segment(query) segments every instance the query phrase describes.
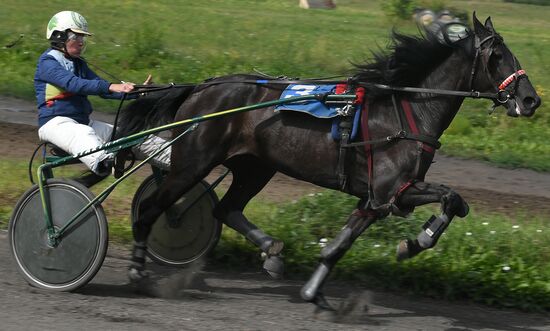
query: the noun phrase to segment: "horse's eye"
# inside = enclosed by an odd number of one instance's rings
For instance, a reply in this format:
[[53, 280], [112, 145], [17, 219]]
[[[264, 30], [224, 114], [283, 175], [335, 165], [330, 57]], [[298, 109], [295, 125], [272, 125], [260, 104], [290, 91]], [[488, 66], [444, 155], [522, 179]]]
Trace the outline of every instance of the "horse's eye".
[[503, 57], [503, 55], [501, 53], [497, 52], [493, 52], [492, 57], [494, 60], [498, 61], [502, 59]]

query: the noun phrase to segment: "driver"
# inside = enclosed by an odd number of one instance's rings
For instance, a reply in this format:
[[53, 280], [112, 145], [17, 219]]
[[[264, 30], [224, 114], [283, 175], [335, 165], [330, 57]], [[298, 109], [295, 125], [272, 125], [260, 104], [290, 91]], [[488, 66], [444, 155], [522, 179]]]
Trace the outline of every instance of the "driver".
[[[87, 95], [97, 95], [103, 98], [112, 99], [121, 99], [124, 94], [134, 90], [134, 83], [111, 83], [101, 78], [89, 68], [87, 64], [81, 57], [86, 44], [86, 38], [92, 35], [88, 30], [88, 24], [84, 17], [77, 12], [69, 11], [63, 11], [54, 15], [48, 23], [46, 36], [52, 45], [39, 58], [35, 73], [34, 82], [38, 108], [38, 133], [40, 140], [52, 143], [67, 152], [73, 155], [98, 147], [109, 140], [112, 132], [112, 124], [90, 119], [92, 108]], [[80, 159], [93, 173], [100, 180], [108, 176], [111, 170], [113, 155], [104, 151], [100, 151]], [[145, 84], [150, 82], [150, 74]]]

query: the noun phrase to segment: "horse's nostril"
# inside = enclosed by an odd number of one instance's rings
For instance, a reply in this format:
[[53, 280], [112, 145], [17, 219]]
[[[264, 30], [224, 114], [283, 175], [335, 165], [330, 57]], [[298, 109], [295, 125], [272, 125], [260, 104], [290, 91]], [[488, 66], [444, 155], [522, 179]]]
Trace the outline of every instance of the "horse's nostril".
[[540, 97], [536, 96], [537, 97], [526, 97], [523, 99], [523, 103], [526, 108], [530, 109], [534, 109], [540, 106], [541, 101]]

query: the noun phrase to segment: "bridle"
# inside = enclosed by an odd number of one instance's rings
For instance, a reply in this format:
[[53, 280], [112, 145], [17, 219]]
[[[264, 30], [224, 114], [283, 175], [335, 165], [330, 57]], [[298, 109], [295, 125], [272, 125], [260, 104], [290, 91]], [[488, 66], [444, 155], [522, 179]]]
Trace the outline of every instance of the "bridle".
[[[497, 93], [494, 99], [495, 103], [493, 109], [496, 107], [504, 104], [514, 97], [514, 93], [506, 89], [511, 83], [515, 81], [513, 91], [516, 92], [520, 77], [527, 77], [525, 70], [521, 69], [517, 69], [517, 65], [514, 57], [513, 59], [515, 72], [510, 75], [504, 80], [499, 84]], [[503, 40], [501, 37], [494, 33], [480, 40], [476, 35], [475, 38], [475, 54], [471, 71], [469, 83], [469, 90], [473, 91], [473, 83], [477, 70], [478, 62], [481, 52], [481, 48], [483, 44], [489, 41], [493, 43], [495, 39], [496, 39], [502, 42]]]
[[[501, 37], [495, 34], [491, 34], [491, 35], [481, 40], [474, 36], [475, 53], [469, 80], [468, 91], [459, 91], [438, 89], [410, 87], [398, 87], [379, 84], [360, 82], [356, 83], [360, 86], [367, 88], [372, 87], [384, 90], [389, 90], [398, 92], [421, 93], [425, 93], [441, 95], [489, 99], [494, 101], [494, 107], [505, 105], [515, 94], [506, 88], [513, 82], [515, 82], [513, 91], [515, 91], [519, 82], [519, 78], [523, 77], [527, 77], [525, 70], [520, 69], [516, 71], [509, 76], [497, 87], [498, 91], [495, 93], [476, 91], [473, 87], [474, 80], [477, 72], [480, 54], [482, 45], [487, 42]], [[517, 66], [514, 58], [514, 68], [517, 68]]]

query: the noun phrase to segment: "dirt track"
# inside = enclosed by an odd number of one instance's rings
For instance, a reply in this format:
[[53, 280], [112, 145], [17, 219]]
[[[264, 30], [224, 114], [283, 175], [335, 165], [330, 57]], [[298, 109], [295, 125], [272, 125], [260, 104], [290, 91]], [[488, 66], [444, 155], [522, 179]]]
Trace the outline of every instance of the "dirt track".
[[[28, 286], [17, 272], [11, 258], [5, 233], [0, 232], [0, 260], [8, 261], [0, 271], [0, 329], [13, 330], [42, 330], [51, 326], [58, 330], [73, 330], [78, 327], [89, 330], [349, 330], [550, 330], [550, 317], [534, 314], [526, 314], [511, 310], [498, 310], [470, 304], [452, 303], [385, 293], [377, 293], [354, 287], [329, 284], [327, 294], [332, 303], [349, 309], [344, 315], [317, 314], [311, 305], [302, 302], [298, 295], [302, 281], [273, 281], [258, 273], [233, 274], [220, 270], [211, 270], [207, 267], [195, 270], [170, 270], [157, 267], [157, 278], [138, 295], [127, 282], [126, 273], [128, 252], [112, 245], [102, 269], [92, 282], [77, 293], [55, 293], [37, 290]], [[487, 211], [513, 214], [521, 210], [526, 213], [550, 216], [550, 193], [546, 191], [550, 184], [550, 175], [523, 170], [508, 170], [495, 168], [483, 163], [438, 156], [427, 179], [453, 187], [477, 208]], [[37, 143], [36, 128], [29, 124], [35, 123], [31, 103], [0, 97], [0, 152], [3, 157], [28, 158]], [[278, 176], [262, 191], [261, 196], [276, 201], [290, 199], [319, 190], [315, 186], [290, 179], [284, 176]], [[20, 124], [2, 123], [3, 120]]]

